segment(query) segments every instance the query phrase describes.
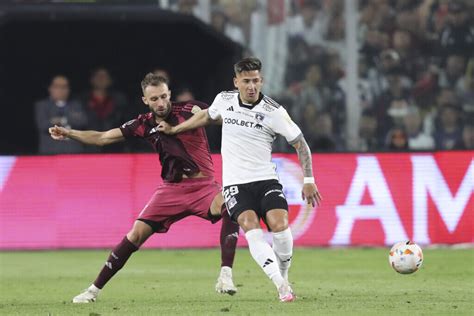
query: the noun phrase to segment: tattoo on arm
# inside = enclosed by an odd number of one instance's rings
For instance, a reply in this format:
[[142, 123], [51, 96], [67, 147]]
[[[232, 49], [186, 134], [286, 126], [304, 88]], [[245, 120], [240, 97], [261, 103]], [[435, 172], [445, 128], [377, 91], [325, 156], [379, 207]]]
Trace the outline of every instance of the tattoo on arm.
[[300, 163], [301, 166], [303, 170], [304, 177], [313, 177], [312, 164], [312, 158], [310, 149], [305, 139], [302, 134], [296, 138], [291, 144], [296, 149]]

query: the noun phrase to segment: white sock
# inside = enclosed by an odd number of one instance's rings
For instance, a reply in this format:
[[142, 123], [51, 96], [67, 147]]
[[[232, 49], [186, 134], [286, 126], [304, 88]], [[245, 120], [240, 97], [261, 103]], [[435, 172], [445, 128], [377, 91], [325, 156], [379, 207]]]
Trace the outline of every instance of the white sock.
[[90, 284], [92, 285], [88, 288], [89, 291], [95, 293], [99, 293], [100, 291], [99, 287], [98, 289], [94, 284]]
[[222, 265], [220, 274], [221, 276], [223, 275], [230, 276], [228, 277], [232, 278], [232, 268], [227, 266], [223, 266]]
[[263, 269], [266, 274], [273, 282], [278, 289], [285, 281], [280, 273], [275, 254], [270, 245], [264, 240], [263, 233], [262, 229], [254, 229], [249, 231], [245, 235], [249, 245], [249, 249], [251, 254], [253, 258], [257, 263]]
[[273, 251], [275, 252], [277, 259], [281, 275], [288, 282], [288, 271], [290, 267], [293, 253], [293, 237], [289, 226], [286, 230], [279, 232], [273, 233]]

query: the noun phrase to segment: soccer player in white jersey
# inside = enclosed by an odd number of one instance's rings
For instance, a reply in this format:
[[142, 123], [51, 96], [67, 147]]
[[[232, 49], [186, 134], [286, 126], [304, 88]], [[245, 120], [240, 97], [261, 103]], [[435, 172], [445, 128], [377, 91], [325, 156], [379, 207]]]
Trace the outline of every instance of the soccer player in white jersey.
[[[293, 238], [288, 223], [288, 205], [277, 176], [275, 165], [271, 161], [272, 144], [277, 134], [282, 135], [296, 149], [304, 175], [304, 182], [301, 195], [311, 206], [319, 205], [322, 199], [313, 177], [311, 153], [299, 127], [293, 122], [284, 108], [270, 98], [261, 93], [263, 81], [261, 74], [261, 61], [256, 58], [245, 58], [234, 65], [234, 85], [238, 90], [219, 93], [208, 110], [199, 111], [193, 117], [178, 125], [172, 126], [164, 122], [158, 126], [163, 133], [174, 134], [203, 126], [216, 121], [222, 123], [222, 144], [221, 149], [223, 164], [223, 192], [228, 211], [232, 219], [238, 223], [245, 233], [251, 255], [275, 285], [278, 291], [280, 302], [293, 302], [296, 297], [288, 282], [288, 271], [291, 263], [293, 251]], [[259, 219], [263, 219], [273, 236], [273, 249], [265, 240]]]

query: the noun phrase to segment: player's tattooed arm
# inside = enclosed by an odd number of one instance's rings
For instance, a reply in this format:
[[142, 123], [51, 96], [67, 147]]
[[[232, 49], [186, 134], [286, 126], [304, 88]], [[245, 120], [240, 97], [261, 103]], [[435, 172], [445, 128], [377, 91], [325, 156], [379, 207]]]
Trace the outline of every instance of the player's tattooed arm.
[[303, 170], [304, 177], [313, 177], [312, 164], [312, 158], [310, 149], [303, 135], [301, 134], [290, 144], [296, 149], [298, 156], [299, 160]]
[[312, 158], [310, 149], [307, 143], [302, 134], [301, 134], [290, 144], [296, 149], [298, 156], [299, 160], [303, 170], [304, 178], [304, 182], [302, 190], [302, 199], [307, 201], [307, 203], [313, 206], [321, 204], [322, 197], [314, 181], [312, 166]]

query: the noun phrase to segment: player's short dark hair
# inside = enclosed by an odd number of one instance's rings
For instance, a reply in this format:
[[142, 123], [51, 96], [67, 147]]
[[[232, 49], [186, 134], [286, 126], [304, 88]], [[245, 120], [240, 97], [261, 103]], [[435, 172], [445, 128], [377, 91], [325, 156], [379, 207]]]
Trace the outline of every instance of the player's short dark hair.
[[241, 73], [245, 71], [253, 71], [257, 70], [260, 71], [262, 67], [262, 63], [261, 62], [258, 58], [253, 57], [249, 57], [241, 60], [235, 64], [234, 65], [234, 71], [236, 75]]
[[167, 84], [168, 86], [168, 81], [165, 77], [152, 73], [148, 73], [141, 82], [141, 85], [142, 91], [145, 91], [146, 87], [149, 86], [159, 86], [162, 84]]

